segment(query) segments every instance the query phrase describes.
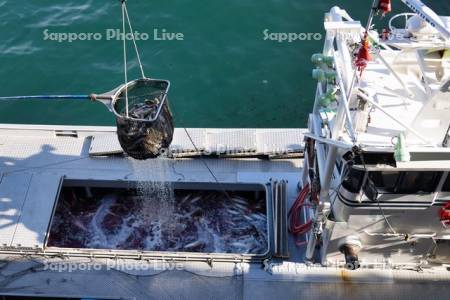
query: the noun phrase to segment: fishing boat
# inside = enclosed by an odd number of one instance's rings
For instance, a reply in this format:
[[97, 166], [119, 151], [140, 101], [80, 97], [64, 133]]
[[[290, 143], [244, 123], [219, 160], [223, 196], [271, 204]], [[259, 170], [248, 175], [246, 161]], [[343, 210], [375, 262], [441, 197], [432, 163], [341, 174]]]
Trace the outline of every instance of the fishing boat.
[[[306, 129], [243, 129], [173, 128], [168, 101], [170, 81], [145, 77], [136, 43], [134, 43], [143, 78], [128, 82], [124, 46], [125, 82], [111, 92], [87, 95], [53, 95], [1, 97], [1, 101], [54, 100], [100, 101], [113, 113], [118, 126], [105, 127], [30, 125], [0, 125], [0, 292], [3, 297], [48, 297], [90, 299], [271, 299], [275, 298], [390, 299], [448, 299], [450, 287], [450, 18], [439, 15], [419, 0], [402, 0], [412, 12], [392, 16], [386, 29], [374, 28], [374, 20], [391, 13], [391, 1], [374, 0], [367, 25], [355, 20], [342, 8], [334, 7], [324, 17], [325, 42], [322, 52], [312, 55], [313, 80], [317, 80], [317, 91]], [[124, 0], [122, 3], [124, 36], [127, 23], [133, 31]]]

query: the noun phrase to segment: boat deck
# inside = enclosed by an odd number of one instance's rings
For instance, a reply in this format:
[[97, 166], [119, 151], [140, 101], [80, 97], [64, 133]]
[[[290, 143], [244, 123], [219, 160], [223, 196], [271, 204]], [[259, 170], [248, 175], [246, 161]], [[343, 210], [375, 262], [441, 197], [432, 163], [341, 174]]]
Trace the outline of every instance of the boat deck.
[[[367, 68], [364, 73], [363, 81], [364, 87], [374, 92], [374, 100], [390, 114], [403, 122], [408, 126], [412, 126], [417, 115], [424, 105], [427, 99], [419, 81], [414, 81], [414, 76], [403, 76], [402, 78], [410, 90], [415, 94], [414, 98], [409, 98], [408, 93], [391, 72], [378, 60], [369, 63]], [[404, 132], [406, 129], [394, 121], [378, 109], [373, 109], [370, 114], [371, 118], [367, 131], [359, 134], [358, 139], [362, 144], [371, 145], [379, 145], [383, 146], [390, 145], [392, 137], [397, 136], [400, 132]], [[386, 58], [393, 62], [395, 56]], [[382, 54], [386, 56], [387, 52]]]
[[[117, 154], [121, 152], [114, 128], [60, 127], [29, 127], [18, 130], [12, 126], [7, 126], [0, 130], [0, 200], [0, 248], [21, 248], [44, 249], [49, 225], [62, 181], [66, 179], [80, 180], [143, 181], [167, 181], [214, 182], [215, 178], [206, 170], [205, 162], [220, 182], [233, 183], [257, 183], [266, 184], [271, 178], [290, 180], [290, 198], [294, 198], [301, 171], [302, 162], [298, 158], [267, 160], [249, 157], [264, 155], [268, 157], [282, 153], [301, 155], [303, 137], [301, 129], [274, 130], [187, 129], [195, 140], [197, 149], [203, 149], [216, 157], [203, 159], [181, 158], [138, 161]], [[172, 147], [176, 150], [177, 155], [195, 155], [195, 149], [188, 142], [185, 132], [177, 129]], [[246, 149], [238, 149], [238, 145], [249, 145]], [[264, 140], [271, 141], [272, 145], [264, 145]], [[230, 154], [233, 158], [222, 159]], [[236, 155], [244, 156], [236, 159]]]
[[[337, 266], [328, 268], [304, 263], [305, 245], [297, 245], [293, 237], [289, 237], [289, 257], [284, 260], [273, 258], [258, 263], [242, 261], [237, 255], [234, 261], [223, 262], [213, 260], [175, 260], [169, 255], [154, 261], [151, 255], [135, 251], [123, 251], [119, 254], [110, 250], [100, 252], [80, 249], [56, 254], [46, 248], [47, 233], [61, 182], [65, 179], [92, 180], [153, 180], [207, 182], [215, 181], [205, 167], [205, 161], [220, 182], [235, 183], [266, 183], [271, 179], [288, 180], [288, 206], [295, 199], [302, 168], [302, 159], [289, 157], [301, 149], [303, 129], [242, 130], [188, 129], [197, 138], [206, 136], [203, 148], [250, 142], [249, 137], [277, 136], [277, 148], [296, 148], [285, 159], [267, 152], [263, 159], [254, 157], [221, 157], [199, 159], [183, 157], [142, 161], [135, 161], [118, 154], [114, 128], [105, 127], [23, 126], [0, 125], [0, 262], [0, 291], [1, 295], [48, 296], [106, 299], [262, 299], [305, 297], [312, 299], [386, 299], [393, 295], [401, 295], [399, 299], [422, 299], [432, 293], [436, 299], [447, 299], [450, 277], [450, 272], [444, 268], [419, 273], [413, 270], [367, 269], [348, 271]], [[189, 145], [178, 129], [173, 145]], [[253, 154], [261, 155], [257, 147]]]
[[[436, 79], [436, 75], [427, 69], [432, 67], [421, 65], [419, 68], [412, 58], [404, 58], [405, 54], [399, 51], [392, 51], [384, 50], [379, 53], [383, 58], [395, 71], [401, 78], [402, 83], [396, 76], [383, 62], [379, 57], [369, 63], [363, 74], [361, 87], [372, 94], [373, 100], [386, 112], [374, 107], [370, 112], [370, 120], [366, 132], [358, 132], [358, 142], [363, 145], [377, 147], [392, 147], [392, 138], [397, 136], [402, 132], [407, 133], [408, 144], [412, 146], [421, 146], [434, 144], [441, 147], [449, 125], [447, 118], [442, 115], [448, 112], [448, 106], [444, 99], [436, 100], [435, 106], [441, 109], [440, 113], [433, 111], [433, 114], [424, 114], [428, 108], [428, 103], [434, 97], [439, 97], [438, 93], [441, 85]], [[405, 125], [412, 128], [421, 134], [421, 138], [405, 129]], [[416, 50], [410, 55], [419, 56], [423, 55], [420, 50]], [[428, 78], [424, 82], [419, 78]], [[416, 67], [406, 67], [409, 64]], [[400, 124], [396, 121], [401, 121], [404, 125]]]

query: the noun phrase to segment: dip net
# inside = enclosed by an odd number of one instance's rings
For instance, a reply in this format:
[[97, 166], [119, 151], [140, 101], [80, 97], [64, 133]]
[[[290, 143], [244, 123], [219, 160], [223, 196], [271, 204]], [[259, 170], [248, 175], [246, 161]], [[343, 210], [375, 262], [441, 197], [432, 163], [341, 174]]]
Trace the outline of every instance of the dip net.
[[140, 79], [130, 82], [118, 89], [114, 96], [112, 108], [116, 118], [118, 138], [121, 146], [126, 153], [133, 158], [142, 160], [156, 157], [165, 152], [172, 141], [174, 129], [172, 115], [168, 104], [167, 93], [170, 85], [168, 81], [149, 79]]

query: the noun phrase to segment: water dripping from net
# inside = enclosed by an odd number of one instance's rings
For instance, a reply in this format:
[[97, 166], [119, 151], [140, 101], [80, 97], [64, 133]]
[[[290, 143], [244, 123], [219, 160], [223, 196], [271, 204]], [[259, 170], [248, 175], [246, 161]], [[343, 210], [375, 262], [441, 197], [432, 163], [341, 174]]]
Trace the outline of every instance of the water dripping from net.
[[170, 239], [175, 225], [173, 221], [174, 210], [176, 205], [175, 200], [174, 188], [170, 178], [170, 162], [167, 158], [161, 157], [157, 159], [145, 161], [132, 159], [132, 165], [135, 177], [137, 179], [136, 186], [138, 200], [141, 208], [140, 212], [142, 219], [150, 225], [158, 227], [160, 231], [165, 233]]

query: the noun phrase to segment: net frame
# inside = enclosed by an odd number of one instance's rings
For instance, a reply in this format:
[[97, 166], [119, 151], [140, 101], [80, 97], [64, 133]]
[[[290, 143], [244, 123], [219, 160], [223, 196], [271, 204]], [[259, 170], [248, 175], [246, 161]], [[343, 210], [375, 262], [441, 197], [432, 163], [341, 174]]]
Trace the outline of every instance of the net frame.
[[[170, 81], [161, 79], [141, 78], [129, 82], [121, 86], [116, 90], [114, 92], [110, 106], [112, 113], [118, 118], [136, 121], [137, 122], [149, 123], [153, 123], [157, 121], [165, 104], [168, 106], [167, 96], [170, 89]], [[140, 84], [146, 84], [153, 85], [153, 88], [159, 89], [159, 93], [160, 97], [158, 105], [156, 112], [152, 118], [147, 119], [143, 119], [131, 117], [124, 112], [118, 111], [118, 107], [121, 101], [126, 99], [121, 96], [126, 94], [129, 100], [132, 96], [131, 92]], [[128, 110], [130, 107], [130, 103], [128, 103]], [[127, 103], [129, 101], [122, 101]], [[141, 95], [143, 97], [147, 95]]]

